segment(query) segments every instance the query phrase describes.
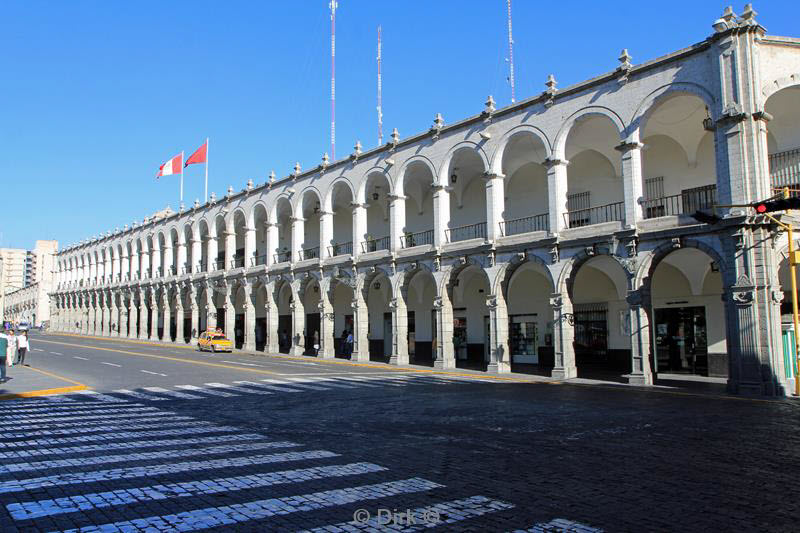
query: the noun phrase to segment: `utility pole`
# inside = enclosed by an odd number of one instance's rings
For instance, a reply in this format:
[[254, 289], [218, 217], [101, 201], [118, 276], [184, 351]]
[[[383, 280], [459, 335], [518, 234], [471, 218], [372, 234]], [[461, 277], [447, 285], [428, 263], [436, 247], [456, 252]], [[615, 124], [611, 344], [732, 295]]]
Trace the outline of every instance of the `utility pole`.
[[509, 79], [511, 90], [511, 104], [515, 103], [515, 83], [514, 72], [513, 49], [512, 22], [512, 13], [511, 0], [507, 0], [507, 14], [508, 34], [509, 56], [509, 62], [510, 72]]
[[329, 4], [331, 15], [331, 159], [335, 161], [336, 158], [335, 153], [335, 13], [338, 6], [337, 0], [332, 0]]
[[377, 103], [378, 125], [378, 140], [379, 138], [378, 146], [383, 145], [382, 120], [382, 86], [381, 63], [381, 53], [382, 49], [381, 36], [381, 27], [379, 24], [378, 29], [377, 62]]

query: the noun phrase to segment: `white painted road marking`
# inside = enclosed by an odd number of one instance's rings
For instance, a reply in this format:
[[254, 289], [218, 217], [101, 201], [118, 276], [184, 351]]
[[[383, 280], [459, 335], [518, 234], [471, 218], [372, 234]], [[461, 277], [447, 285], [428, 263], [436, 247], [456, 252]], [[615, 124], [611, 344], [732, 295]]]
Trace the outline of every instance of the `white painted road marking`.
[[170, 390], [159, 387], [143, 387], [143, 390], [156, 393], [164, 394], [164, 395], [182, 399], [202, 399], [202, 397], [200, 396], [190, 394], [177, 391]]
[[72, 356], [76, 359], [88, 361], [90, 359], [86, 358], [77, 356]]
[[167, 375], [162, 373], [154, 372], [146, 370], [140, 370], [141, 372], [153, 375], [157, 375], [163, 377], [167, 377]]
[[115, 367], [121, 367], [121, 365], [108, 362], [100, 362], [100, 364], [102, 364]]

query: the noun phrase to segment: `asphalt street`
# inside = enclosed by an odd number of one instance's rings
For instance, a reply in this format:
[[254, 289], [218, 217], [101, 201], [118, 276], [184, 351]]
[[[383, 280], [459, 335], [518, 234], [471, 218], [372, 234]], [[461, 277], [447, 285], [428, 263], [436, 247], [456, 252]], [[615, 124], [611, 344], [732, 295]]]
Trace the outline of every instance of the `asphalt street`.
[[187, 348], [49, 334], [32, 338], [31, 365], [88, 385], [92, 390], [60, 396], [1, 402], [6, 415], [0, 423], [0, 531], [416, 531], [432, 527], [442, 531], [711, 531], [728, 530], [797, 531], [796, 473], [800, 470], [800, 407], [796, 401], [745, 399], [611, 387], [511, 381], [366, 365], [273, 356], [200, 353]]

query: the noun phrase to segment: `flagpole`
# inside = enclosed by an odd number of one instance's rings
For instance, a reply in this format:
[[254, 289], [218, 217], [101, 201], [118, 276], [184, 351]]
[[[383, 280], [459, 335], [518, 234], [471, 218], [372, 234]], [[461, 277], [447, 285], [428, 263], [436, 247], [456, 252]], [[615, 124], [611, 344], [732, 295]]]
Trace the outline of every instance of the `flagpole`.
[[205, 176], [205, 201], [207, 204], [208, 200], [208, 147], [209, 139], [207, 136], [206, 145], [206, 153]]
[[183, 189], [184, 181], [183, 183], [184, 173], [184, 151], [182, 151], [181, 154], [181, 167], [180, 190], [180, 207], [183, 207]]

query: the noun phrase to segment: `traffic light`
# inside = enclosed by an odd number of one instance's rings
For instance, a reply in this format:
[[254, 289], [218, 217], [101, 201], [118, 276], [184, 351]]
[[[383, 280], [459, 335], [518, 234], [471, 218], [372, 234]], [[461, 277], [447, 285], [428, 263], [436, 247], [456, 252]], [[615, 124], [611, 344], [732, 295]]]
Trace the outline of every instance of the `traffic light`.
[[750, 205], [755, 209], [756, 213], [761, 214], [770, 213], [778, 211], [783, 211], [791, 209], [800, 209], [800, 197], [791, 197], [787, 198], [781, 198], [757, 202]]

